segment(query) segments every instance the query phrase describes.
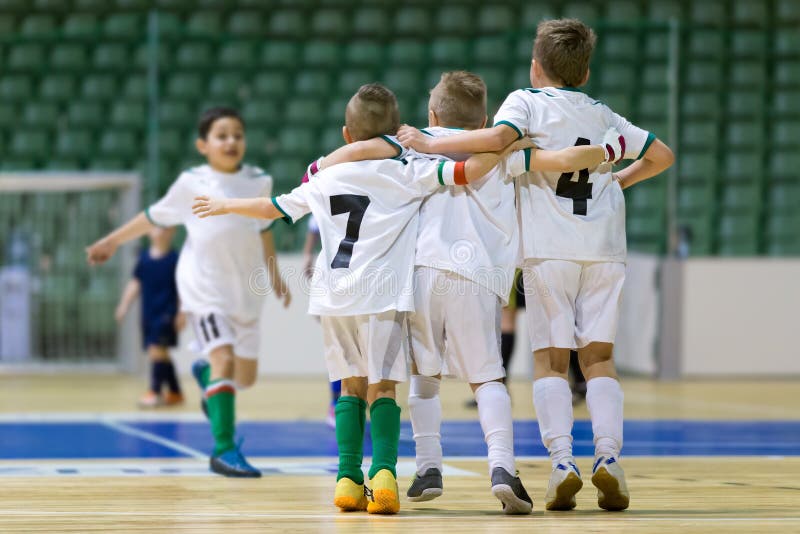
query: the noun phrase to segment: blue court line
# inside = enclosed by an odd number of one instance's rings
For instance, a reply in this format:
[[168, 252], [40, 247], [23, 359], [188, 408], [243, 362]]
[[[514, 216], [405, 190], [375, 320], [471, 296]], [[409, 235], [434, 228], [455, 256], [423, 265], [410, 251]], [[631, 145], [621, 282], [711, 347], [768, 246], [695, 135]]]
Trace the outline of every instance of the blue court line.
[[[734, 421], [630, 420], [625, 423], [624, 454], [628, 456], [767, 456], [771, 455], [790, 456], [800, 455], [800, 421]], [[66, 459], [163, 458], [188, 457], [183, 452], [140, 436], [120, 432], [98, 421], [75, 422], [40, 422], [0, 423], [0, 459]], [[249, 457], [331, 457], [337, 454], [335, 434], [321, 422], [291, 421], [272, 422], [249, 421], [238, 424], [238, 435], [245, 438], [244, 451]], [[127, 426], [206, 454], [211, 454], [212, 439], [208, 423], [179, 421], [123, 421]], [[486, 449], [479, 423], [475, 421], [443, 422], [442, 437], [444, 455], [449, 457], [486, 455]], [[516, 454], [520, 456], [544, 456], [546, 452], [540, 441], [539, 429], [535, 421], [519, 421], [514, 424]], [[573, 432], [575, 456], [591, 456], [593, 452], [591, 422], [582, 420], [575, 422]], [[400, 457], [413, 457], [414, 449], [410, 425], [406, 422], [402, 423], [399, 453]], [[365, 440], [365, 455], [372, 454], [368, 429]]]

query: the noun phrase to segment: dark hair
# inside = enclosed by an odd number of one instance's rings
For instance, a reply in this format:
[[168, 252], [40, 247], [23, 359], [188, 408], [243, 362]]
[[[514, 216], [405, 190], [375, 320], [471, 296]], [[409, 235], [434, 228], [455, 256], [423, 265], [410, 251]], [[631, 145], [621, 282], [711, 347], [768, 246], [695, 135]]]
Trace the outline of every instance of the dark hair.
[[383, 85], [376, 83], [361, 85], [357, 92], [347, 104], [345, 116], [345, 123], [349, 133], [353, 140], [365, 140], [381, 135], [395, 135], [400, 125], [399, 111], [397, 100], [393, 92]]
[[203, 112], [198, 122], [198, 134], [201, 139], [206, 139], [214, 123], [221, 118], [233, 118], [239, 121], [244, 128], [245, 123], [238, 111], [229, 107], [219, 106], [217, 107], [209, 108]]
[[596, 41], [596, 35], [592, 29], [579, 20], [575, 19], [545, 20], [539, 23], [533, 49], [533, 57], [540, 65], [549, 78], [568, 87], [577, 87], [583, 84], [589, 69], [590, 60]]
[[431, 91], [430, 107], [436, 114], [442, 126], [475, 129], [482, 127], [486, 118], [486, 111], [487, 89], [485, 83], [480, 76], [466, 71], [453, 71], [443, 73], [439, 82]]

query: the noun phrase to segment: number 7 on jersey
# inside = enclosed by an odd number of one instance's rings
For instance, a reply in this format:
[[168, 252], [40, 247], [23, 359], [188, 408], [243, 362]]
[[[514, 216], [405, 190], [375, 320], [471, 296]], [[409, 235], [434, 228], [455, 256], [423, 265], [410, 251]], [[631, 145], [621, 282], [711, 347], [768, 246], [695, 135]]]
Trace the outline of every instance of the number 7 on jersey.
[[370, 199], [364, 195], [343, 194], [330, 196], [330, 206], [332, 215], [337, 215], [345, 213], [349, 213], [349, 215], [346, 226], [345, 236], [340, 243], [336, 254], [331, 264], [331, 269], [344, 268], [349, 268], [354, 246], [359, 238], [360, 230], [365, 211], [370, 203]]

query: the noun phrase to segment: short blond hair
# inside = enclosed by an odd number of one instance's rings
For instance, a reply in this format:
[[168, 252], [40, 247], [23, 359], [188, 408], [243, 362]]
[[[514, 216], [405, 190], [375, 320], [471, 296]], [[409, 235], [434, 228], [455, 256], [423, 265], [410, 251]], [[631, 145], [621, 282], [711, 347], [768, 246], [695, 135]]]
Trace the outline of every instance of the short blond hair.
[[362, 85], [346, 106], [345, 119], [345, 124], [350, 135], [354, 141], [364, 140], [383, 135], [395, 135], [400, 125], [400, 119], [397, 99], [393, 92], [383, 85], [376, 83]]
[[434, 111], [440, 122], [444, 126], [472, 129], [482, 128], [486, 117], [487, 93], [486, 85], [481, 77], [473, 73], [465, 71], [453, 71], [443, 73], [437, 85], [432, 89], [429, 104], [430, 109]]
[[589, 65], [596, 41], [596, 34], [591, 28], [578, 19], [559, 19], [542, 21], [538, 25], [533, 48], [533, 59], [539, 63], [547, 76], [554, 81], [559, 82], [568, 87], [578, 87], [584, 83], [589, 69]]

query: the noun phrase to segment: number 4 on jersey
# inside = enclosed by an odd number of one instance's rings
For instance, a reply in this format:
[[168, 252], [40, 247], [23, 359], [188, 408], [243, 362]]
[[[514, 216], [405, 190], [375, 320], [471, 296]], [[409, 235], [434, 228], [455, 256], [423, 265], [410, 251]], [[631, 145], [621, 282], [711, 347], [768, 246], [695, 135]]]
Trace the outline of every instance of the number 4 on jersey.
[[335, 269], [340, 268], [349, 268], [354, 246], [359, 239], [360, 229], [365, 211], [370, 203], [370, 199], [364, 195], [343, 194], [331, 196], [330, 201], [331, 214], [335, 216], [344, 213], [349, 213], [344, 239], [340, 243], [336, 254], [331, 264], [331, 268]]
[[[587, 215], [587, 199], [592, 199], [592, 185], [589, 181], [589, 173], [588, 169], [581, 169], [578, 173], [578, 181], [573, 181], [574, 172], [562, 173], [557, 183], [556, 195], [565, 198], [573, 199], [573, 214], [580, 215]], [[574, 146], [583, 146], [590, 145], [590, 141], [585, 138], [578, 138]]]

